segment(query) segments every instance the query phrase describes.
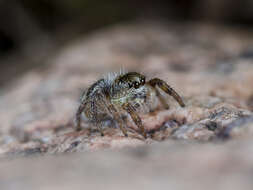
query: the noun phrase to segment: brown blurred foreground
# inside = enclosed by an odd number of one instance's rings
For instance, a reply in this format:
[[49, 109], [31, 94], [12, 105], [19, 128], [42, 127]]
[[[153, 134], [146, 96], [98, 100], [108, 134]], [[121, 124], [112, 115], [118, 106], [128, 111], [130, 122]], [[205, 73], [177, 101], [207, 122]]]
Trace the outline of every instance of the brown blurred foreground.
[[[170, 187], [174, 189], [186, 188], [191, 189], [252, 189], [253, 165], [252, 151], [253, 121], [253, 85], [253, 35], [244, 31], [240, 30], [203, 25], [167, 25], [159, 23], [138, 23], [118, 26], [95, 33], [66, 46], [59, 54], [51, 58], [46, 69], [31, 71], [7, 87], [0, 95], [0, 119], [1, 123], [0, 134], [0, 154], [2, 158], [0, 166], [0, 189], [95, 189], [96, 184], [99, 188], [123, 189], [141, 188], [149, 189]], [[181, 108], [169, 96], [170, 110], [159, 109], [152, 113], [142, 116], [143, 122], [150, 137], [145, 141], [139, 134], [134, 133], [128, 138], [124, 137], [119, 129], [109, 127], [105, 129], [105, 136], [101, 137], [95, 127], [83, 123], [84, 130], [80, 132], [74, 132], [73, 120], [81, 91], [107, 72], [116, 71], [123, 67], [128, 70], [139, 71], [150, 77], [159, 77], [165, 80], [181, 94], [186, 104], [186, 108]], [[84, 152], [79, 153], [63, 155], [67, 152]], [[30, 155], [37, 155], [36, 157], [26, 158]], [[129, 121], [129, 127], [134, 125]], [[107, 151], [101, 151], [105, 149], [112, 149]], [[59, 156], [46, 156], [55, 154]], [[125, 147], [129, 149], [120, 150]]]

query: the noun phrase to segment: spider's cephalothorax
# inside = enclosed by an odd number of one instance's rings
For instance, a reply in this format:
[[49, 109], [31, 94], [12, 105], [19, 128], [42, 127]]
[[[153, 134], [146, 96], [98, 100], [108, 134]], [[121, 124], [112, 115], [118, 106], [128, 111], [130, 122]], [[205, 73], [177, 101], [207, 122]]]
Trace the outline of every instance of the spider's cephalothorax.
[[134, 122], [139, 128], [146, 139], [146, 133], [141, 120], [138, 114], [140, 108], [144, 106], [149, 107], [152, 103], [151, 99], [157, 96], [165, 108], [170, 108], [169, 107], [166, 101], [157, 88], [158, 87], [166, 93], [170, 95], [183, 107], [185, 106], [181, 98], [167, 83], [160, 79], [156, 78], [150, 80], [146, 83], [145, 76], [135, 72], [130, 72], [122, 74], [110, 74], [106, 77], [99, 80], [95, 83], [85, 92], [81, 98], [81, 103], [76, 114], [77, 130], [81, 130], [81, 115], [83, 112], [85, 116], [90, 122], [94, 122], [98, 127], [103, 136], [102, 125], [103, 121], [110, 119], [116, 122], [126, 137], [127, 136], [127, 132], [125, 127], [125, 123], [122, 118], [122, 113], [128, 113], [131, 117]]

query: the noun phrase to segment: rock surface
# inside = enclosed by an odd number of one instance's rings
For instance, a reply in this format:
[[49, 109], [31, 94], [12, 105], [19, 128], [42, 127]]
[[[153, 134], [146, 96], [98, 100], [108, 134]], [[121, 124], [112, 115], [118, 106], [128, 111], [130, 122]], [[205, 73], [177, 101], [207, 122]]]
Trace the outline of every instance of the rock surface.
[[253, 150], [252, 146], [248, 146], [251, 141], [235, 142], [231, 142], [224, 144], [201, 144], [185, 142], [186, 141], [176, 142], [171, 140], [164, 142], [146, 146], [140, 146], [136, 148], [126, 149], [119, 151], [98, 151], [91, 153], [73, 153], [63, 156], [36, 157], [9, 161], [1, 161], [0, 166], [2, 172], [0, 174], [1, 189], [22, 189], [29, 190], [38, 189], [42, 190], [83, 189], [110, 189], [114, 190], [119, 189], [169, 189], [204, 189], [208, 190], [219, 189], [217, 190], [226, 189], [236, 190], [238, 189], [251, 190], [253, 185], [252, 179], [253, 175], [253, 167], [252, 163], [253, 157]]
[[[169, 187], [174, 189], [186, 187], [190, 189], [237, 189], [242, 186], [246, 189], [252, 189], [253, 161], [252, 155], [253, 117], [253, 51], [252, 47], [253, 36], [245, 31], [204, 25], [167, 25], [155, 23], [139, 23], [115, 27], [95, 33], [63, 48], [55, 57], [51, 59], [48, 67], [43, 70], [33, 70], [14, 82], [0, 94], [0, 155], [3, 161], [0, 165], [0, 187], [11, 189], [18, 187], [22, 189], [33, 189], [38, 186], [42, 189], [67, 189], [71, 187], [78, 189], [85, 187], [95, 189], [95, 183], [102, 188], [104, 183], [113, 189], [129, 189], [132, 185], [136, 188]], [[82, 131], [75, 133], [73, 121], [81, 92], [92, 83], [108, 72], [117, 71], [122, 67], [126, 69], [141, 72], [150, 78], [158, 77], [168, 82], [183, 98], [186, 104], [186, 108], [181, 108], [169, 96], [170, 110], [160, 109], [148, 114], [141, 116], [145, 127], [149, 134], [149, 138], [145, 140], [137, 133], [132, 133], [128, 138], [124, 137], [118, 128], [105, 128], [105, 136], [101, 137], [95, 126], [91, 126], [84, 122]], [[53, 155], [67, 152], [86, 152], [66, 156], [25, 158], [29, 155]], [[9, 161], [9, 158], [26, 157]], [[117, 151], [127, 146], [131, 149]], [[130, 172], [134, 174], [130, 177], [131, 184], [128, 179]], [[37, 169], [41, 174], [35, 174]], [[134, 125], [130, 121], [128, 126]], [[105, 152], [104, 149], [113, 149]]]

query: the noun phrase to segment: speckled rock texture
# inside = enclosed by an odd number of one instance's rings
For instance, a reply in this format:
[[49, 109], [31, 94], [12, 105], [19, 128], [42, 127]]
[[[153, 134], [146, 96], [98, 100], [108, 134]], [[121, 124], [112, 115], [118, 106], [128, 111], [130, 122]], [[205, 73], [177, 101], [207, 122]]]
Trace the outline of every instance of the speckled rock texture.
[[[240, 29], [225, 28], [206, 25], [183, 25], [152, 23], [138, 23], [112, 27], [92, 34], [67, 45], [60, 50], [55, 57], [49, 59], [48, 68], [41, 70], [34, 70], [29, 72], [15, 81], [0, 93], [0, 156], [2, 160], [0, 164], [0, 187], [11, 189], [67, 189], [71, 188], [78, 189], [96, 189], [96, 185], [102, 189], [106, 184], [111, 189], [144, 189], [152, 189], [156, 187], [178, 189], [184, 188], [195, 189], [252, 189], [253, 165], [252, 151], [253, 119], [253, 35]], [[120, 68], [143, 73], [149, 78], [158, 77], [166, 81], [183, 97], [186, 107], [182, 109], [171, 97], [167, 96], [170, 110], [158, 109], [153, 112], [141, 116], [149, 137], [145, 140], [139, 133], [131, 133], [128, 138], [124, 137], [119, 128], [105, 127], [105, 136], [101, 137], [96, 127], [86, 123], [82, 123], [83, 130], [79, 132], [74, 131], [74, 116], [79, 103], [79, 97], [83, 90], [108, 72], [119, 71]], [[134, 127], [133, 123], [129, 120], [128, 127]], [[32, 159], [26, 157], [30, 155], [37, 155]], [[49, 154], [58, 156], [44, 156]]]

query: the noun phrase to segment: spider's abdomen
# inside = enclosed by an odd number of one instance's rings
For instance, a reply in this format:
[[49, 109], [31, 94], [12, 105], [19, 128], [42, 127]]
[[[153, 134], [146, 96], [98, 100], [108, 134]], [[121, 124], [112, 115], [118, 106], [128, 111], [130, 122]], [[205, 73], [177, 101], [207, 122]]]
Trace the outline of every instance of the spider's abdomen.
[[84, 111], [83, 112], [86, 119], [90, 121], [94, 121], [96, 117], [96, 120], [109, 114], [106, 106], [105, 104], [107, 100], [106, 97], [108, 94], [109, 89], [107, 84], [104, 79], [101, 79], [99, 80], [91, 86], [83, 96], [83, 98], [82, 98], [85, 105]]

